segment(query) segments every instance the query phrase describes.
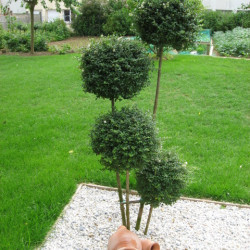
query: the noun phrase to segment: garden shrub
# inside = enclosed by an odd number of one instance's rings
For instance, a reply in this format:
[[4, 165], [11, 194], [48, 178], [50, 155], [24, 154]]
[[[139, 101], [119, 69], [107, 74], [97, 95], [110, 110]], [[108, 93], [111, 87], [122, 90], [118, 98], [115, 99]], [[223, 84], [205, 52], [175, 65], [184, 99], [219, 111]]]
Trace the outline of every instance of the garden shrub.
[[[28, 33], [21, 34], [15, 33], [14, 34], [10, 33], [5, 33], [4, 38], [5, 41], [8, 49], [13, 52], [28, 52], [30, 49], [30, 34]], [[37, 36], [36, 35], [34, 44], [35, 46], [35, 51], [47, 51], [48, 48], [47, 43], [45, 38], [41, 36]]]
[[120, 35], [133, 35], [136, 33], [133, 31], [132, 24], [132, 15], [130, 7], [125, 1], [121, 0], [109, 0], [107, 4], [105, 6], [105, 11], [107, 18], [107, 20], [103, 27], [104, 29], [105, 34], [106, 34], [113, 35], [111, 34]]
[[3, 49], [4, 47], [4, 33], [1, 23], [0, 25], [0, 49]]
[[21, 31], [26, 32], [28, 29], [27, 25], [20, 23], [18, 23], [16, 27], [18, 31], [19, 29], [20, 33]]
[[112, 12], [111, 13], [108, 17], [106, 22], [103, 27], [105, 34], [109, 34], [111, 35], [113, 34], [122, 36], [129, 35], [133, 35], [135, 34], [132, 29], [132, 18], [130, 15], [129, 9], [125, 7], [124, 7], [120, 9]]
[[250, 28], [245, 29], [240, 27], [238, 27], [231, 31], [223, 32], [215, 32], [214, 35], [214, 41], [216, 50], [222, 55], [229, 56], [244, 56], [249, 57], [250, 53], [250, 48], [249, 44], [250, 38]]
[[99, 98], [106, 98], [112, 100], [117, 100], [122, 98], [127, 99], [136, 95], [141, 89], [149, 84], [149, 71], [152, 65], [147, 53], [147, 52], [143, 46], [139, 41], [134, 41], [122, 39], [117, 39], [117, 37], [112, 37], [110, 38], [104, 38], [99, 41], [92, 41], [89, 47], [84, 50], [81, 67], [83, 69], [82, 74], [83, 80], [84, 82], [83, 87], [86, 92], [93, 93]]
[[36, 35], [35, 37], [34, 46], [34, 50], [37, 51], [47, 51], [48, 49], [47, 41], [46, 41], [45, 37], [44, 37], [40, 35]]
[[236, 13], [232, 12], [225, 12], [219, 11], [205, 10], [203, 14], [203, 28], [206, 29], [211, 29], [212, 33], [218, 31], [222, 31], [224, 32], [228, 30], [232, 30], [237, 27], [239, 27], [250, 28], [250, 12], [248, 11], [241, 11]]
[[103, 32], [103, 25], [106, 21], [106, 17], [103, 4], [98, 0], [93, 0], [91, 1], [87, 0], [83, 0], [80, 9], [80, 14], [76, 16], [75, 17], [72, 21], [72, 27], [77, 35], [84, 36], [99, 36], [104, 33]]
[[54, 20], [56, 21], [50, 22], [46, 22], [42, 25], [41, 29], [38, 24], [37, 27], [37, 29], [39, 29], [43, 30], [45, 32], [46, 36], [50, 38], [49, 40], [52, 41], [57, 41], [64, 40], [70, 37], [70, 31], [67, 27], [64, 21], [59, 19]]
[[108, 170], [123, 171], [142, 167], [151, 157], [156, 151], [158, 147], [158, 142], [156, 134], [155, 125], [150, 115], [142, 113], [139, 109], [134, 107], [132, 108], [122, 108], [121, 111], [116, 111], [100, 116], [97, 120], [91, 134], [91, 143], [93, 151], [98, 155], [101, 155], [101, 162]]

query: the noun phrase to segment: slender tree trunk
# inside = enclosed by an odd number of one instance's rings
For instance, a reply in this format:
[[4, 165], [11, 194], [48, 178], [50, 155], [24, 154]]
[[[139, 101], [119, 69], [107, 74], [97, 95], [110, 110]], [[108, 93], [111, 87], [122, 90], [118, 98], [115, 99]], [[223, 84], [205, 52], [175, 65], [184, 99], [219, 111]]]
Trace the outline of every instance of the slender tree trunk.
[[150, 209], [147, 221], [146, 227], [144, 233], [146, 235], [148, 231], [148, 226], [149, 228], [150, 221], [152, 214], [153, 208], [151, 204]]
[[30, 53], [33, 54], [34, 54], [34, 7], [36, 7], [32, 4], [30, 4], [29, 9], [30, 9], [31, 25], [31, 36], [30, 47], [31, 45], [30, 49]]
[[127, 229], [130, 230], [130, 221], [129, 206], [129, 171], [126, 171], [126, 209], [127, 225]]
[[122, 202], [123, 202], [123, 198], [121, 184], [119, 172], [116, 172], [116, 176], [117, 182], [118, 192], [120, 204], [120, 208], [122, 217], [122, 223], [125, 227], [126, 225], [126, 219], [124, 205]]
[[[118, 191], [118, 194], [120, 203], [120, 207], [122, 219], [122, 223], [125, 227], [126, 225], [126, 219], [124, 206], [123, 201], [124, 201], [123, 198], [121, 183], [120, 178], [119, 172], [117, 170], [116, 175]], [[113, 99], [111, 100], [111, 104], [112, 112], [116, 111], [115, 110], [115, 100]]]
[[115, 110], [115, 100], [113, 99], [111, 99], [111, 104], [112, 112], [116, 111]]
[[140, 228], [141, 221], [143, 212], [144, 205], [145, 203], [144, 202], [140, 202], [140, 206], [138, 215], [135, 229], [138, 231]]
[[153, 113], [153, 117], [155, 120], [158, 105], [158, 101], [159, 93], [160, 86], [161, 72], [162, 65], [163, 51], [163, 47], [160, 47], [159, 50], [159, 58], [158, 73], [157, 84], [155, 98]]

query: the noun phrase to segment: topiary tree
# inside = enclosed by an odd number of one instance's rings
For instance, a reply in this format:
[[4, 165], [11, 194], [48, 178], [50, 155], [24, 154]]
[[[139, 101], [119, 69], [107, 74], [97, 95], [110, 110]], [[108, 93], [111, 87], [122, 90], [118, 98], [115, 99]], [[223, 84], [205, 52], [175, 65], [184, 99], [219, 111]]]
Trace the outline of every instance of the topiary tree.
[[[99, 98], [108, 98], [111, 102], [112, 112], [115, 112], [115, 101], [123, 99], [128, 99], [134, 96], [144, 87], [148, 85], [149, 81], [149, 71], [151, 68], [151, 62], [144, 47], [137, 41], [132, 41], [120, 39], [120, 40], [115, 37], [110, 37], [108, 38], [104, 38], [97, 42], [93, 41], [88, 48], [85, 49], [82, 57], [81, 70], [82, 68], [83, 87], [84, 91], [95, 94]], [[121, 184], [119, 170], [119, 162], [113, 161], [117, 163], [116, 171], [116, 176], [122, 217], [123, 225], [126, 225], [125, 211], [124, 210]], [[109, 145], [105, 145], [108, 147], [107, 150], [109, 149]]]
[[148, 217], [147, 224], [145, 229], [144, 234], [147, 234], [148, 229], [153, 209], [157, 207], [162, 203], [169, 205], [175, 202], [179, 199], [181, 194], [181, 190], [185, 187], [185, 183], [187, 171], [182, 162], [178, 159], [177, 155], [171, 152], [165, 152], [160, 154], [145, 164], [143, 168], [136, 173], [137, 187], [138, 193], [140, 194], [141, 198], [140, 212], [139, 212], [136, 225], [136, 230], [139, 230], [144, 204], [150, 204], [150, 209]]
[[199, 18], [202, 7], [201, 0], [146, 0], [141, 3], [138, 6], [135, 10], [135, 25], [141, 39], [145, 42], [153, 45], [157, 47], [159, 57], [159, 61], [157, 85], [153, 112], [154, 118], [156, 115], [160, 84], [161, 70], [163, 51], [163, 47], [171, 47], [178, 50], [187, 47], [195, 41], [197, 32], [200, 26], [200, 22]]
[[137, 169], [144, 165], [154, 155], [158, 148], [158, 141], [156, 136], [155, 125], [151, 117], [147, 114], [142, 113], [140, 110], [134, 107], [135, 108], [122, 108], [121, 111], [114, 111], [98, 118], [94, 127], [91, 133], [91, 143], [93, 151], [98, 155], [101, 155], [100, 162], [104, 165], [106, 169], [114, 171], [117, 173], [126, 172], [126, 206], [127, 228], [130, 229], [129, 208], [129, 171], [133, 169]]

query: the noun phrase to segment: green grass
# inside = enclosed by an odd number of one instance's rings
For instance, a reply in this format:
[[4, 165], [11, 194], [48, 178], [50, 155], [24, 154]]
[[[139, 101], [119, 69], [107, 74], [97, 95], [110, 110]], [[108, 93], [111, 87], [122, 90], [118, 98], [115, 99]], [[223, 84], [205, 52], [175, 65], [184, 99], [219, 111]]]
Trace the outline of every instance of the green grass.
[[[89, 142], [89, 133], [96, 117], [110, 109], [110, 103], [106, 100], [96, 100], [94, 96], [83, 92], [81, 88], [81, 79], [75, 54], [60, 56], [22, 57], [14, 56], [0, 56], [0, 201], [0, 249], [26, 249], [40, 244], [57, 217], [76, 189], [76, 184], [82, 182], [93, 182], [105, 185], [116, 186], [114, 174], [107, 171], [103, 172], [96, 156], [92, 153]], [[195, 197], [203, 197], [229, 201], [249, 203], [249, 76], [250, 61], [204, 57], [178, 56], [172, 60], [163, 62], [161, 90], [157, 118], [160, 136], [164, 139], [164, 148], [175, 149], [184, 160], [188, 162], [188, 167], [192, 170], [190, 183], [185, 191], [185, 195]], [[152, 85], [141, 92], [134, 100], [118, 102], [118, 106], [135, 103], [142, 109], [152, 111], [153, 105], [157, 70], [152, 75]], [[135, 179], [131, 178], [131, 187], [135, 187]]]

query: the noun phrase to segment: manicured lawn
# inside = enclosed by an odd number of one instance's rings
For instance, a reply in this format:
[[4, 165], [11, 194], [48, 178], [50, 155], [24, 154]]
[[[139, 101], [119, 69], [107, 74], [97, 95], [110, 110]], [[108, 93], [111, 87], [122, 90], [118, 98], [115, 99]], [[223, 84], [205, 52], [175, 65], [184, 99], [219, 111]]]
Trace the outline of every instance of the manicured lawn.
[[[22, 57], [14, 56], [0, 56], [0, 215], [0, 249], [25, 249], [40, 244], [57, 217], [76, 189], [76, 184], [82, 182], [93, 182], [105, 185], [116, 186], [114, 174], [107, 171], [103, 172], [96, 156], [91, 151], [89, 140], [89, 133], [96, 117], [110, 109], [110, 103], [106, 100], [96, 100], [94, 96], [83, 92], [81, 88], [81, 79], [75, 54], [60, 56]], [[190, 169], [190, 182], [185, 192], [185, 196], [210, 198], [221, 200], [249, 203], [249, 97], [250, 61], [203, 57], [179, 56], [164, 63], [157, 121], [160, 136], [164, 139], [164, 148], [175, 149], [183, 160], [187, 161]], [[152, 112], [157, 72], [152, 75], [152, 85], [141, 92], [133, 101], [121, 101], [118, 106], [135, 103], [142, 109]], [[132, 177], [131, 181], [132, 189], [136, 184]]]

